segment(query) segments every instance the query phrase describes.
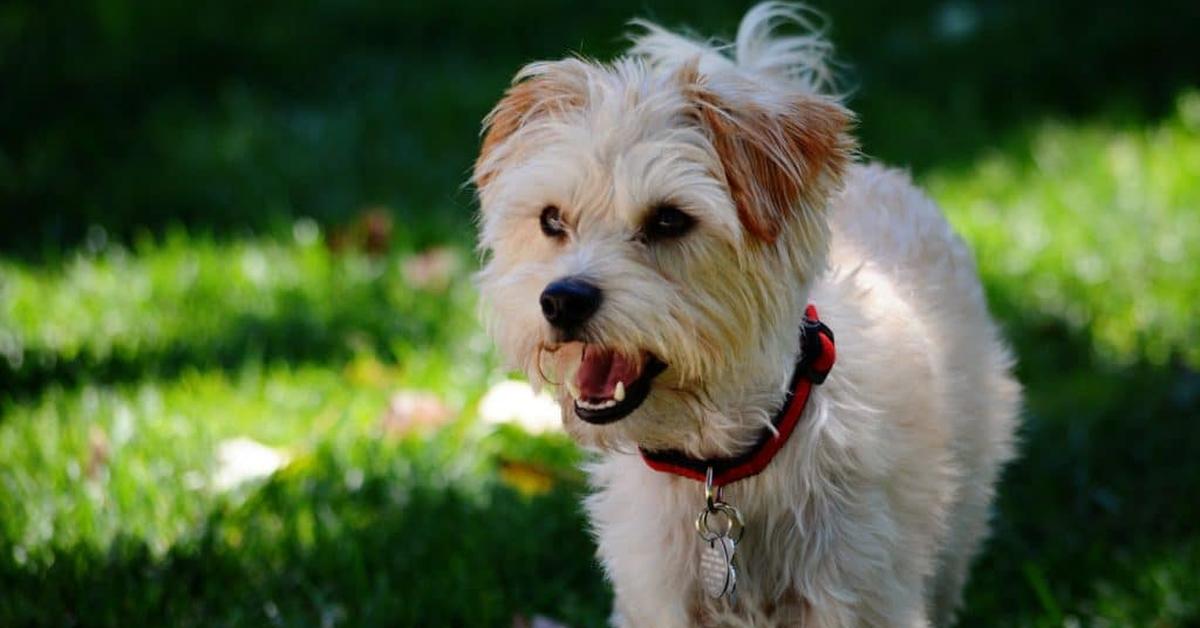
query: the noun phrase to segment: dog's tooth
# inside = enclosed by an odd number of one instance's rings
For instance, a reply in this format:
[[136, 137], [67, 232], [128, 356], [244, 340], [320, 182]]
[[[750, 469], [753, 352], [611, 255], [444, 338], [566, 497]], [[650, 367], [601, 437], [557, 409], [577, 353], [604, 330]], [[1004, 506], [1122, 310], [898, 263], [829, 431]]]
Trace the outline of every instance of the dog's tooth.
[[597, 402], [593, 402], [581, 399], [576, 402], [579, 407], [589, 410], [604, 410], [616, 406], [617, 402], [613, 399], [609, 399]]
[[624, 401], [626, 392], [624, 384], [622, 381], [618, 381], [615, 386], [613, 398], [616, 402]]
[[566, 383], [567, 389], [570, 395], [574, 400], [579, 401], [581, 396], [579, 389], [573, 381], [569, 379]]

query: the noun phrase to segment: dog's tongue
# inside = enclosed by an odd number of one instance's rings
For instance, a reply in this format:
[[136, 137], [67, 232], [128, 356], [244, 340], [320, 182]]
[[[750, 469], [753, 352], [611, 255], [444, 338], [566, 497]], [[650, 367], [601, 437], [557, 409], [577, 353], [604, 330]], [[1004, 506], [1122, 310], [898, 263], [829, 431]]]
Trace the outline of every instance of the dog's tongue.
[[640, 375], [641, 363], [632, 361], [624, 356], [607, 349], [593, 345], [587, 345], [583, 351], [581, 363], [576, 375], [576, 382], [581, 398], [588, 400], [605, 400], [613, 398], [617, 382], [623, 382], [627, 388]]

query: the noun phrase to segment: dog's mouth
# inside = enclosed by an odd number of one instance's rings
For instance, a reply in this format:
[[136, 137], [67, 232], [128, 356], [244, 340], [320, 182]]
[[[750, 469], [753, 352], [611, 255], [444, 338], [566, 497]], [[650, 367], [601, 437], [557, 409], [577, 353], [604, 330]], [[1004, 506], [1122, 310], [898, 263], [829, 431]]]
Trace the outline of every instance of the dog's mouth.
[[566, 387], [574, 403], [574, 412], [582, 420], [591, 424], [602, 425], [612, 423], [626, 417], [642, 404], [650, 393], [653, 379], [664, 371], [667, 365], [649, 352], [642, 351], [638, 356], [628, 356], [597, 344], [585, 344], [582, 350], [580, 361], [576, 370], [566, 378]]

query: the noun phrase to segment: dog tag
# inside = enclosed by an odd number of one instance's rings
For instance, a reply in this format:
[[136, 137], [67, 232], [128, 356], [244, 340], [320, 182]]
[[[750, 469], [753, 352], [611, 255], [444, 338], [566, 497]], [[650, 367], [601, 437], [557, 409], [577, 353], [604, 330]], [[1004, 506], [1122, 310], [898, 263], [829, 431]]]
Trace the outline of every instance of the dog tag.
[[698, 515], [695, 524], [696, 530], [701, 539], [699, 574], [701, 586], [710, 597], [717, 598], [732, 596], [736, 588], [736, 572], [733, 563], [736, 544], [744, 531], [744, 522], [740, 511], [735, 507], [721, 500], [721, 486], [714, 486], [714, 470], [708, 467], [704, 489], [705, 507]]
[[720, 598], [733, 593], [736, 586], [736, 571], [733, 564], [733, 558], [736, 547], [734, 540], [726, 536], [721, 536], [702, 544], [700, 559], [700, 580], [703, 588], [708, 595], [714, 598]]

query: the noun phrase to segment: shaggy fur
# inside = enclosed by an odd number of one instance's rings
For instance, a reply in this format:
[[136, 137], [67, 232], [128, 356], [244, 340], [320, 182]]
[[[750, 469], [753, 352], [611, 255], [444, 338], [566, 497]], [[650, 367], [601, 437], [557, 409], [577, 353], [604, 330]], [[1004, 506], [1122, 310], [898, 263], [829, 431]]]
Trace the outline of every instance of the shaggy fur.
[[[988, 314], [972, 257], [933, 204], [902, 172], [855, 163], [850, 114], [828, 90], [827, 43], [810, 28], [805, 9], [768, 2], [748, 12], [732, 45], [694, 41], [641, 21], [630, 54], [605, 65], [574, 58], [526, 65], [488, 119], [474, 177], [481, 203], [480, 247], [487, 257], [480, 279], [489, 329], [504, 354], [534, 381], [558, 393], [568, 434], [601, 454], [589, 470], [595, 492], [587, 501], [603, 564], [616, 592], [615, 624], [656, 627], [701, 625], [922, 626], [950, 624], [973, 556], [986, 535], [989, 504], [1000, 467], [1010, 458], [1020, 393], [1011, 375], [1012, 359]], [[838, 360], [827, 382], [816, 388], [794, 435], [762, 474], [725, 487], [725, 500], [740, 508], [748, 524], [737, 554], [737, 600], [712, 602], [697, 587], [699, 541], [692, 522], [703, 505], [702, 487], [693, 481], [650, 470], [635, 449], [680, 449], [698, 458], [738, 454], [751, 445], [781, 406], [796, 356], [803, 309], [811, 301], [837, 335]], [[586, 340], [635, 357], [647, 350], [669, 365], [639, 409], [615, 423], [597, 426], [577, 419], [568, 387], [583, 344], [560, 342], [539, 309], [539, 296], [550, 282], [566, 276], [584, 276], [604, 290], [604, 302], [586, 327]], [[697, 227], [678, 239], [650, 243], [638, 235], [647, 212], [666, 201], [694, 216]], [[548, 204], [560, 208], [567, 236], [549, 239], [539, 229], [539, 214]]]

